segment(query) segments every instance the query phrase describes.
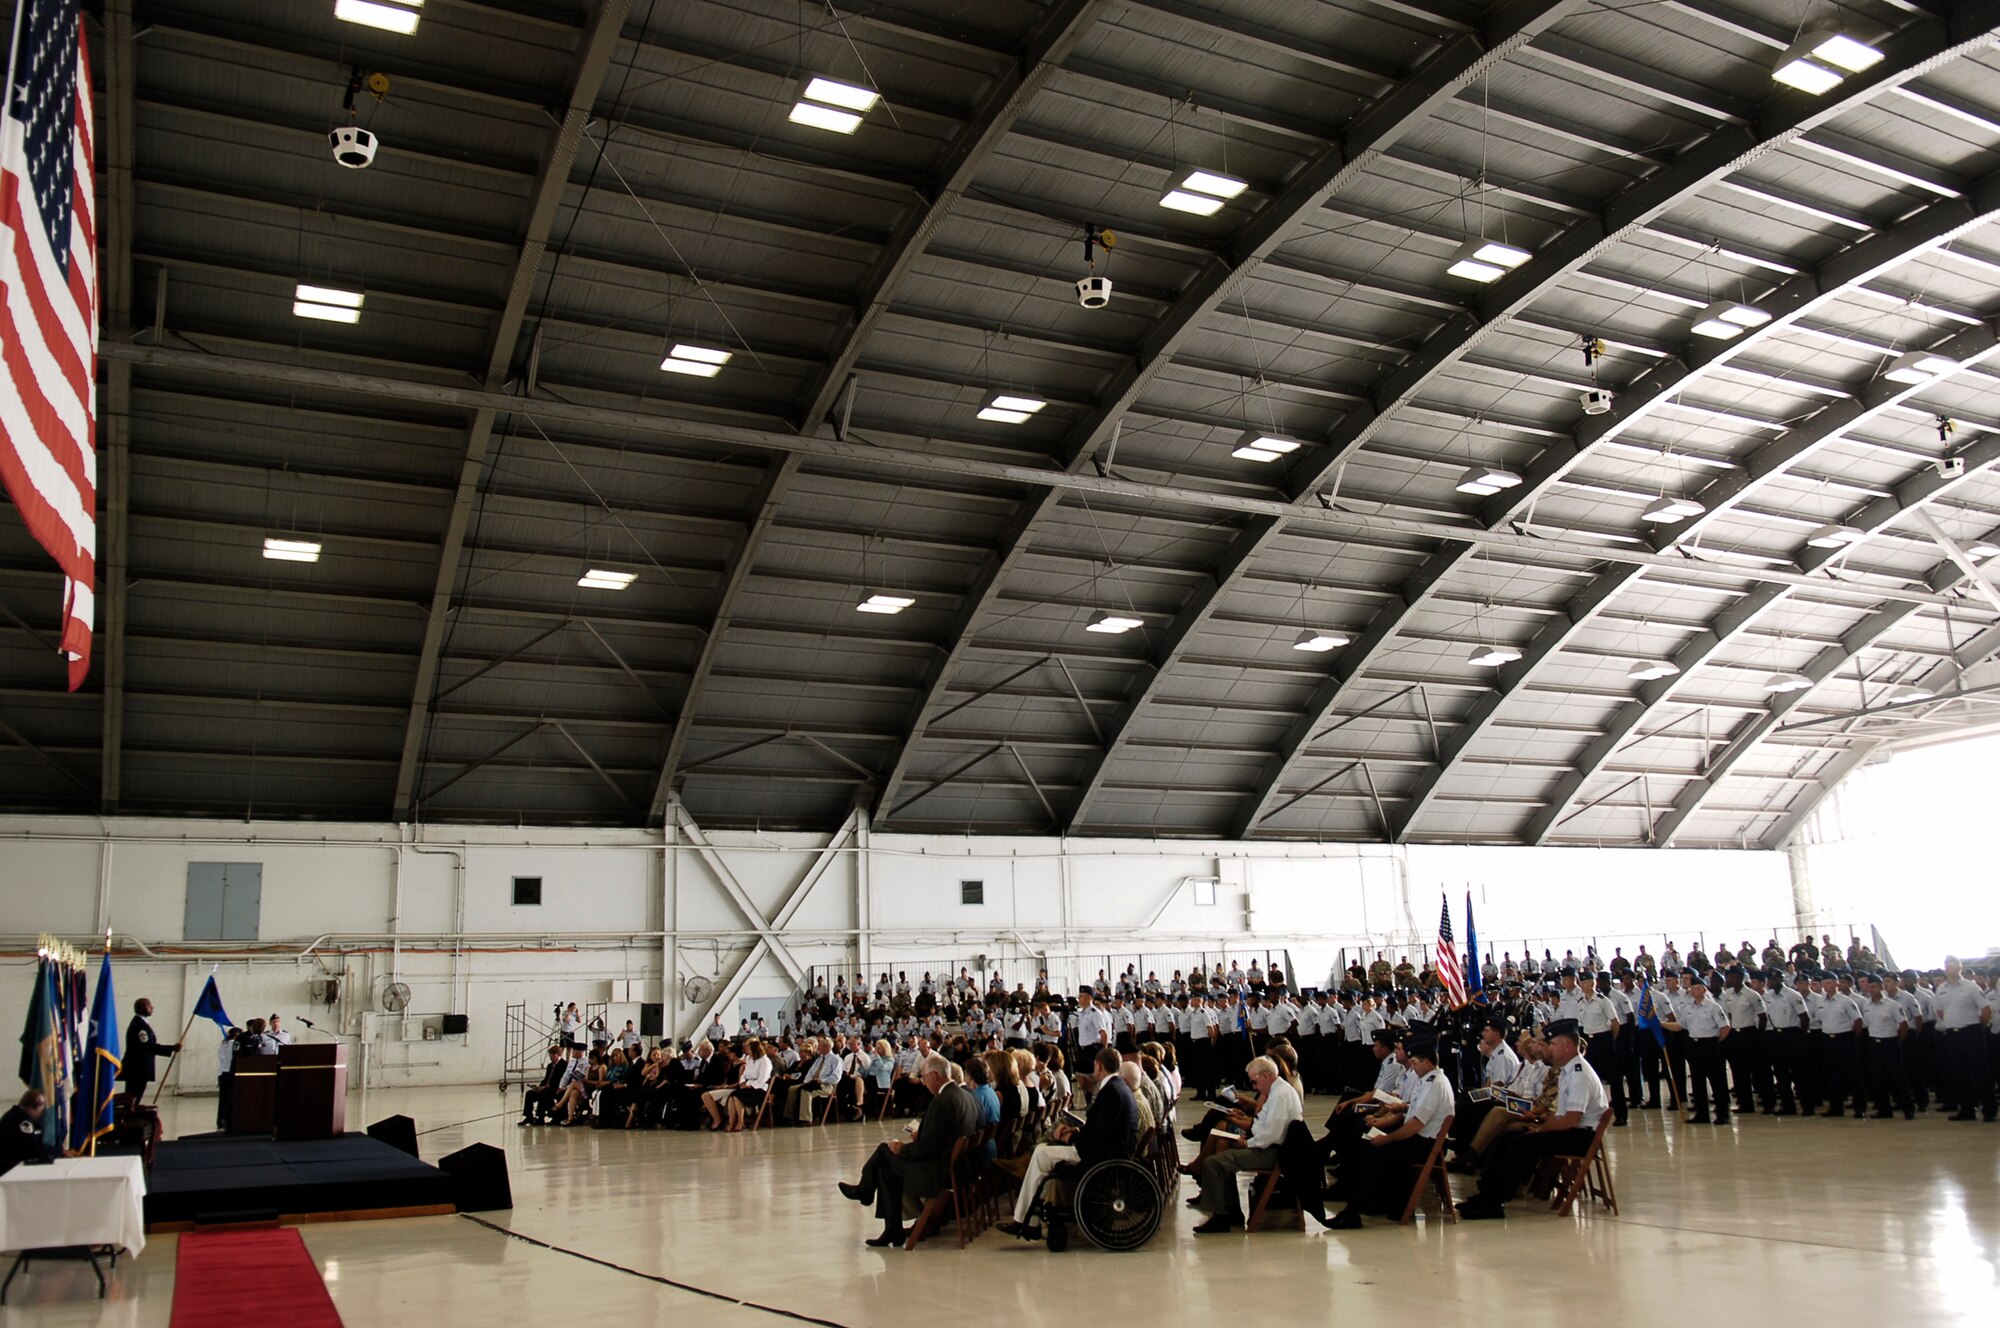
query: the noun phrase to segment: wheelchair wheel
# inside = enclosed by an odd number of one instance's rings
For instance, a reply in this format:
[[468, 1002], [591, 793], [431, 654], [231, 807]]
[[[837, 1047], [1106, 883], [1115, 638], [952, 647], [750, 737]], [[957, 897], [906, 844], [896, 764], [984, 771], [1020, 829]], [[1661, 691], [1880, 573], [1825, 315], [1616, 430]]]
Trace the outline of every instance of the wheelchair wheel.
[[1097, 1163], [1075, 1184], [1072, 1206], [1076, 1224], [1093, 1244], [1109, 1251], [1124, 1252], [1137, 1249], [1154, 1235], [1162, 1219], [1163, 1202], [1158, 1184], [1145, 1166], [1131, 1160], [1117, 1159]]
[[1045, 1246], [1050, 1252], [1061, 1253], [1068, 1248], [1069, 1234], [1066, 1222], [1059, 1216], [1052, 1214], [1045, 1219]]

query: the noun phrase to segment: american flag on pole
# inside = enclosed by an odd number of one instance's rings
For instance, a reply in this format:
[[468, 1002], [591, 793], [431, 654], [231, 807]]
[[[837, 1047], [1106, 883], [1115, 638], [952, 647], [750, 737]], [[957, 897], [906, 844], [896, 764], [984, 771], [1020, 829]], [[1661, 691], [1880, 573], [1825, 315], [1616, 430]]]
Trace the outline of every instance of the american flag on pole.
[[0, 480], [38, 543], [52, 556], [66, 579], [60, 649], [67, 659], [70, 691], [80, 686], [88, 671], [94, 606], [96, 475], [94, 440], [94, 387], [98, 308], [89, 70], [77, 0], [19, 0], [14, 17], [7, 94], [0, 110], [0, 358]]
[[1456, 1009], [1466, 1005], [1468, 997], [1461, 962], [1454, 939], [1448, 900], [1441, 896], [1441, 916], [1437, 946], [1437, 971], [1445, 986], [1452, 1008]]

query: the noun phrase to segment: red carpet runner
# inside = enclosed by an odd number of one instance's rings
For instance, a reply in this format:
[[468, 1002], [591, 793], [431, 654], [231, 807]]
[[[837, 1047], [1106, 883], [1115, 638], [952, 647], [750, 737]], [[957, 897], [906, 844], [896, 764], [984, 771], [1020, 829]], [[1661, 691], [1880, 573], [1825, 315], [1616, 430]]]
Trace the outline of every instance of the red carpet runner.
[[342, 1328], [318, 1268], [295, 1229], [181, 1235], [179, 1242], [171, 1328], [237, 1328], [248, 1323], [281, 1324], [288, 1328]]

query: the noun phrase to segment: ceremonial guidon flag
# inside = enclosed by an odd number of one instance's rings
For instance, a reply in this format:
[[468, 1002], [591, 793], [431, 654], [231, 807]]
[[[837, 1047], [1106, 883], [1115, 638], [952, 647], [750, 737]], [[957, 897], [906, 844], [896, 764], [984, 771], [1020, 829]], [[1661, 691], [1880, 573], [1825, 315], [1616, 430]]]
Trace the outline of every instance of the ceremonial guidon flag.
[[1466, 984], [1455, 942], [1449, 912], [1448, 900], [1441, 896], [1441, 915], [1437, 946], [1437, 971], [1446, 989], [1452, 1008], [1456, 1009], [1467, 1004]]
[[1635, 1022], [1637, 1027], [1650, 1033], [1662, 1047], [1667, 1041], [1666, 1031], [1657, 1015], [1650, 984], [1650, 976], [1642, 973], [1640, 997], [1635, 1007]]
[[7, 93], [0, 107], [0, 400], [0, 479], [36, 541], [52, 556], [66, 579], [60, 649], [67, 659], [70, 690], [78, 688], [88, 672], [94, 605], [96, 470], [94, 447], [94, 389], [98, 302], [92, 161], [90, 79], [77, 0], [19, 0], [14, 13]]
[[1471, 894], [1468, 888], [1466, 895], [1467, 938], [1466, 949], [1468, 966], [1465, 975], [1465, 987], [1469, 993], [1476, 994], [1483, 991], [1484, 985]]
[[210, 974], [193, 1010], [194, 1017], [209, 1019], [215, 1023], [226, 1034], [233, 1026], [222, 1003], [215, 977]]
[[104, 954], [90, 1016], [87, 1057], [78, 1073], [70, 1130], [70, 1149], [79, 1152], [113, 1129], [116, 1080], [122, 1066], [121, 1039], [109, 951]]

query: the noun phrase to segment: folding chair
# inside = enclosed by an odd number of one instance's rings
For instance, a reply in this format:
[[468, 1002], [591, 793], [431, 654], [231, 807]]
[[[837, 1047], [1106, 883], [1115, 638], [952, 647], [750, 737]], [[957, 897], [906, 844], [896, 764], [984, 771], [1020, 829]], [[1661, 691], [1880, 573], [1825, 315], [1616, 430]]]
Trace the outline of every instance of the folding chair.
[[1434, 1191], [1440, 1203], [1444, 1219], [1454, 1224], [1458, 1220], [1443, 1159], [1444, 1147], [1450, 1136], [1453, 1117], [1447, 1116], [1433, 1141], [1433, 1145], [1424, 1162], [1418, 1169], [1406, 1207], [1399, 1221], [1400, 1226], [1410, 1224], [1427, 1190]]
[[1180, 1176], [1178, 1171], [1180, 1160], [1176, 1139], [1172, 1127], [1168, 1126], [1157, 1131], [1152, 1159], [1155, 1179], [1163, 1196], [1172, 1196], [1178, 1192]]
[[955, 1147], [949, 1170], [954, 1199], [954, 1208], [958, 1223], [960, 1247], [978, 1236], [987, 1223], [987, 1208], [980, 1193], [980, 1172], [979, 1161], [983, 1155], [983, 1149], [991, 1134], [990, 1127], [983, 1127], [969, 1140], [961, 1141], [963, 1148]]
[[1614, 1216], [1618, 1211], [1604, 1144], [1612, 1114], [1606, 1112], [1584, 1153], [1575, 1157], [1557, 1157], [1548, 1160], [1556, 1169], [1555, 1183], [1550, 1206], [1551, 1210], [1562, 1215], [1569, 1215], [1580, 1192], [1598, 1201]]
[[967, 1164], [969, 1176], [966, 1188], [981, 1231], [999, 1218], [998, 1177], [1006, 1174], [994, 1165], [976, 1166], [974, 1159], [983, 1157], [986, 1144], [996, 1141], [997, 1127], [985, 1126], [975, 1135], [969, 1148]]
[[[1252, 1184], [1255, 1197], [1246, 1225], [1246, 1231], [1255, 1233], [1262, 1230], [1267, 1208], [1283, 1180], [1281, 1167], [1274, 1167], [1267, 1170], [1252, 1173]], [[1299, 1216], [1300, 1226], [1304, 1226], [1303, 1209], [1295, 1195], [1292, 1202], [1293, 1211]]]
[[964, 1210], [960, 1203], [959, 1181], [962, 1163], [970, 1143], [969, 1139], [961, 1138], [954, 1142], [948, 1163], [946, 1186], [924, 1202], [907, 1234], [905, 1249], [912, 1250], [928, 1235], [935, 1224], [943, 1218], [945, 1208], [949, 1206], [957, 1230], [958, 1246], [962, 1249], [967, 1239]]

